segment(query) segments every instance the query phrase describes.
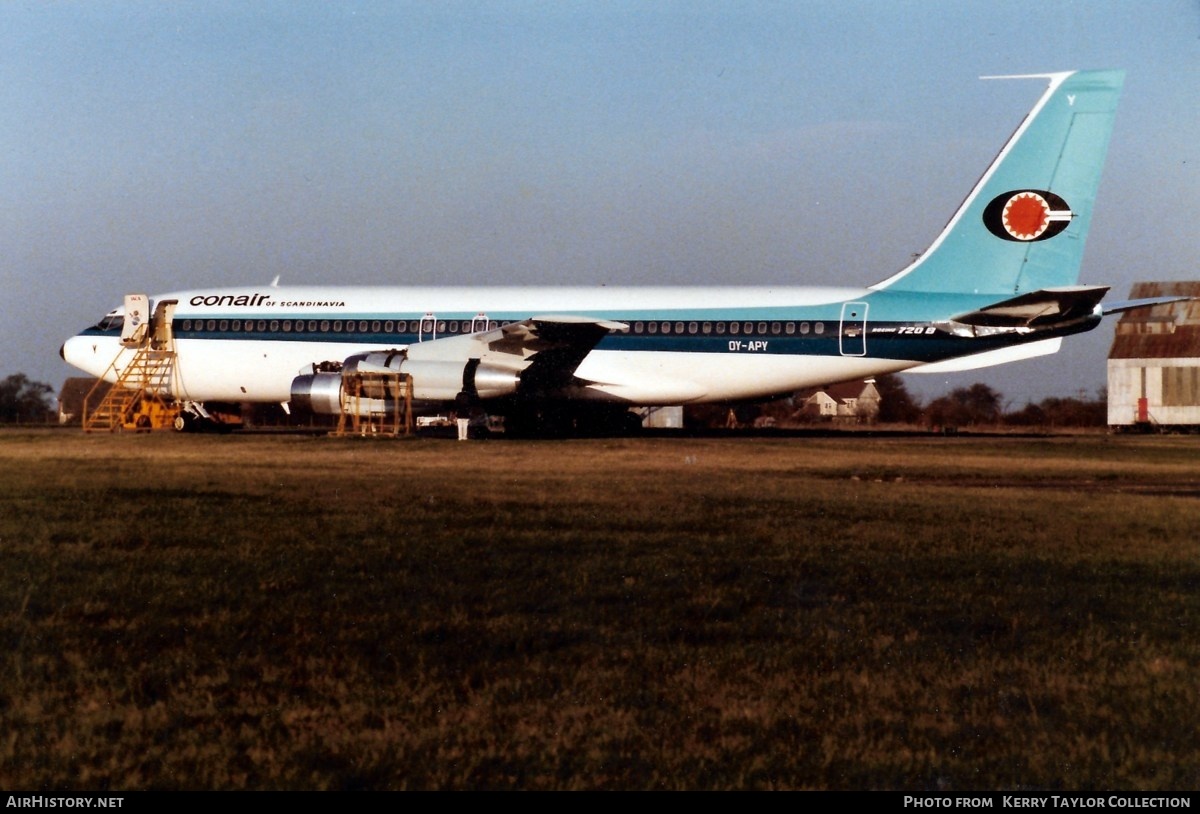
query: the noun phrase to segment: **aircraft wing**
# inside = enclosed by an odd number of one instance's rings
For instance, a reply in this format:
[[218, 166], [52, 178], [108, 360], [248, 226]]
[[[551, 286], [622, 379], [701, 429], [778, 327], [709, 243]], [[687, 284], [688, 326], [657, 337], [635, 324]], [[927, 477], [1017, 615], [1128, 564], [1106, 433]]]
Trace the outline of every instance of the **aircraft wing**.
[[448, 337], [414, 344], [407, 348], [406, 358], [413, 363], [433, 362], [466, 363], [477, 360], [487, 369], [508, 371], [520, 377], [520, 392], [525, 395], [545, 394], [561, 390], [572, 383], [575, 371], [583, 360], [603, 337], [614, 332], [626, 332], [630, 327], [624, 323], [571, 315], [540, 315], [474, 334]]

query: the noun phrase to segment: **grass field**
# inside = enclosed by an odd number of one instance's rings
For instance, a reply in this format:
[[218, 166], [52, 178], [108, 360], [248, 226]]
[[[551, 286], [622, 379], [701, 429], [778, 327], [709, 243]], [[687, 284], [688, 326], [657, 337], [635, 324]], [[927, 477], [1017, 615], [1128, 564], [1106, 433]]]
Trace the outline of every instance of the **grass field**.
[[1196, 789], [1200, 782], [1200, 439], [1156, 437], [1002, 438], [671, 438], [537, 442], [364, 441], [294, 436], [111, 436], [0, 432], [0, 636], [0, 787], [38, 789], [479, 789]]

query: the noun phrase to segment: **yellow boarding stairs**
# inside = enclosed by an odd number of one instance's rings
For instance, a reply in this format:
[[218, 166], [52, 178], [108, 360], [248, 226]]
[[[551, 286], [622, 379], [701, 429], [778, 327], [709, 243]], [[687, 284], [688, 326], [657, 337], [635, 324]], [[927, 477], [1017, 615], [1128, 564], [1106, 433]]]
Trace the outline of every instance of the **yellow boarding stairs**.
[[[176, 354], [170, 324], [175, 303], [171, 301], [160, 303], [151, 322], [142, 322], [135, 318], [146, 309], [148, 302], [144, 295], [128, 295], [126, 301], [127, 327], [123, 332], [123, 347], [104, 374], [99, 378], [84, 400], [82, 424], [85, 432], [130, 430], [139, 431], [174, 428], [182, 407], [170, 397], [170, 386], [175, 367]], [[113, 372], [117, 373], [116, 380], [101, 398], [106, 379]], [[125, 357], [129, 361], [122, 369], [117, 366]], [[132, 358], [128, 357], [127, 350], [134, 350]]]

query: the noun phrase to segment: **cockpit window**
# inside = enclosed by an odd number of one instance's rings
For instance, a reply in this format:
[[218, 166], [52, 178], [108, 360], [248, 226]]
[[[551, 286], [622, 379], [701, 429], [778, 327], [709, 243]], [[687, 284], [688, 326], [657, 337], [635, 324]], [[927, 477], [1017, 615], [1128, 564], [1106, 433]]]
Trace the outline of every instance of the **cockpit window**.
[[119, 330], [123, 327], [124, 319], [124, 315], [120, 313], [110, 312], [93, 327], [102, 331]]

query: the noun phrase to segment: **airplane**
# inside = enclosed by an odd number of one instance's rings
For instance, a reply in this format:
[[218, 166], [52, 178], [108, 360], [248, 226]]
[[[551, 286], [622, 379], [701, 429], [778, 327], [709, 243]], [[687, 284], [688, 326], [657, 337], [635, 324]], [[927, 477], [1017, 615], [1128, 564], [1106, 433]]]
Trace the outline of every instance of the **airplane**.
[[[810, 387], [904, 371], [937, 373], [978, 368], [1056, 352], [1063, 337], [1092, 330], [1106, 314], [1151, 304], [1151, 300], [1102, 305], [1108, 287], [1076, 284], [1124, 73], [1103, 69], [990, 78], [1045, 80], [1042, 95], [926, 251], [883, 281], [863, 287], [281, 287], [276, 285], [186, 290], [150, 297], [137, 294], [61, 346], [61, 355], [70, 365], [115, 382], [148, 331], [177, 349], [167, 395], [185, 406], [177, 427], [196, 425], [207, 403], [272, 402], [334, 416], [346, 408], [345, 377], [364, 372], [408, 374], [413, 398], [426, 405], [454, 404], [505, 416], [509, 430], [536, 433], [571, 425], [631, 425], [630, 408], [767, 399]], [[376, 411], [396, 409], [382, 397], [352, 409]]]

